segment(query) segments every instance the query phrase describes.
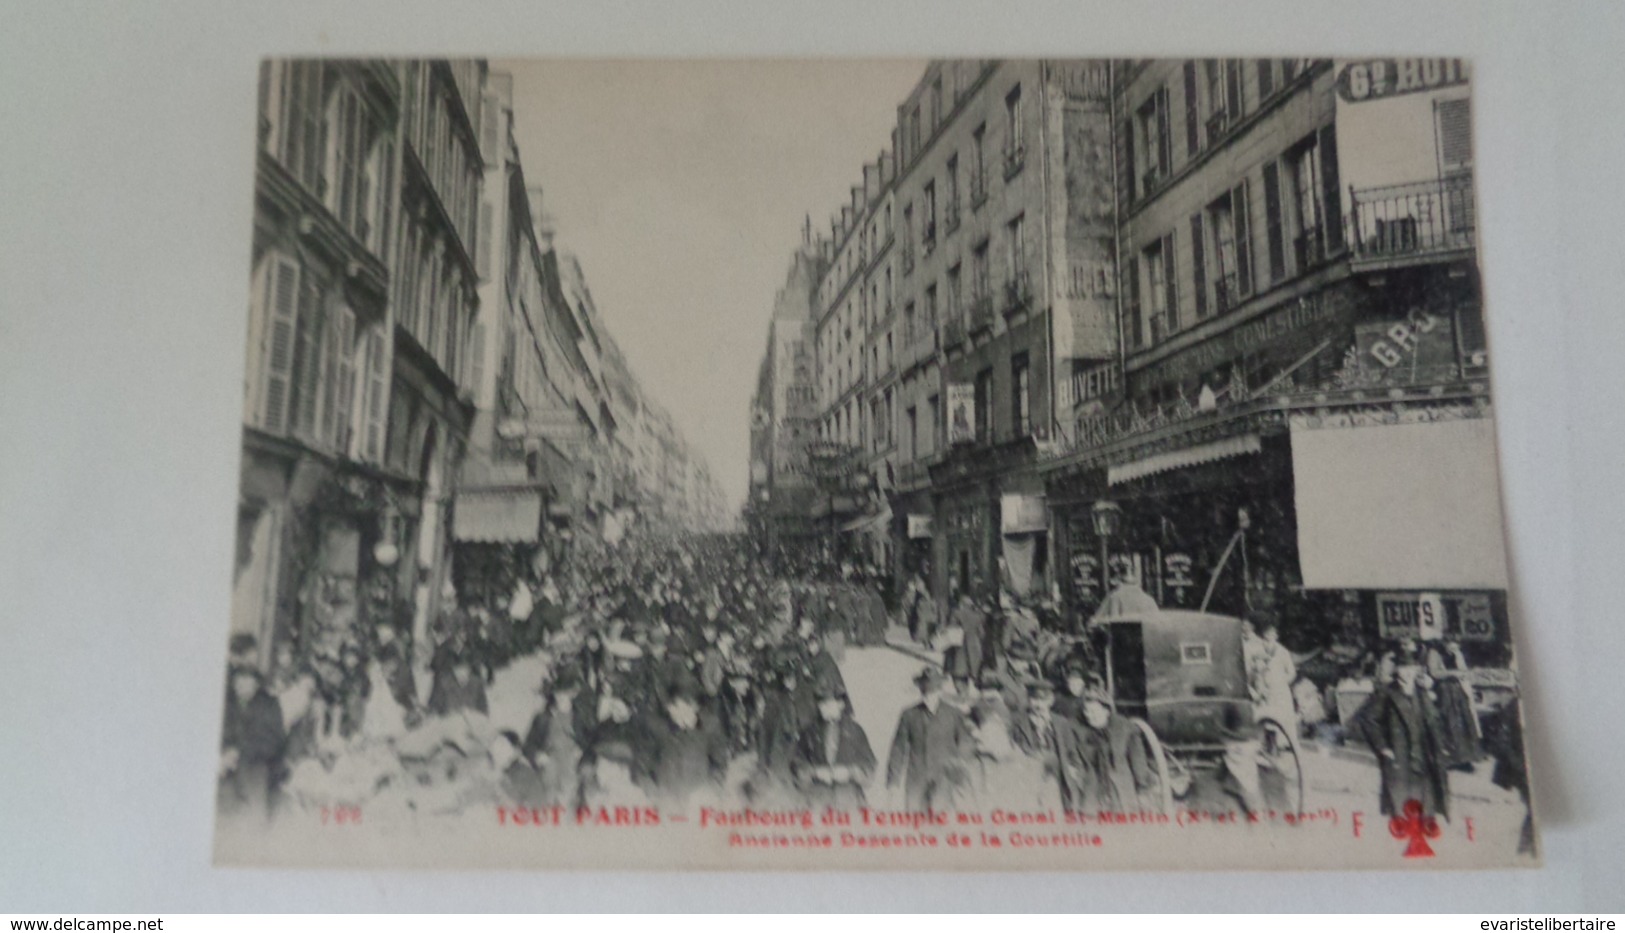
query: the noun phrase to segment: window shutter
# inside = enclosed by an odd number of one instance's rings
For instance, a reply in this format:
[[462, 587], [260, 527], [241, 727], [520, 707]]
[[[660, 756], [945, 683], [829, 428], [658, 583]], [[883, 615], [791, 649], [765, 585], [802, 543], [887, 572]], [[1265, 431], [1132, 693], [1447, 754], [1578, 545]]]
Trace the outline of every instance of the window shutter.
[[1156, 117], [1159, 123], [1160, 146], [1157, 156], [1162, 177], [1166, 178], [1171, 166], [1171, 138], [1170, 97], [1168, 89], [1165, 85], [1157, 91]]
[[490, 280], [492, 276], [492, 249], [491, 242], [493, 234], [493, 215], [490, 203], [481, 203], [479, 209], [479, 223], [475, 247], [479, 276], [484, 280]]
[[1245, 180], [1232, 190], [1231, 197], [1232, 218], [1234, 225], [1234, 234], [1237, 283], [1237, 296], [1246, 296], [1251, 294], [1253, 273], [1251, 252], [1249, 206], [1247, 195], [1247, 184]]
[[1467, 98], [1439, 101], [1435, 105], [1441, 167], [1446, 171], [1462, 169], [1472, 164], [1470, 117], [1469, 102]]
[[1140, 284], [1138, 274], [1137, 257], [1129, 257], [1126, 262], [1123, 272], [1124, 278], [1124, 290], [1127, 296], [1126, 309], [1129, 315], [1128, 328], [1131, 347], [1137, 348], [1144, 345], [1142, 316], [1140, 301]]
[[318, 412], [317, 399], [321, 384], [321, 328], [319, 319], [319, 294], [313, 284], [302, 280], [299, 293], [294, 384], [295, 391], [294, 420], [293, 428], [296, 433], [308, 440], [316, 433]]
[[322, 445], [331, 448], [335, 445], [338, 434], [340, 390], [340, 360], [342, 348], [339, 342], [340, 313], [334, 312], [327, 320], [321, 336], [321, 379], [318, 438]]
[[289, 410], [293, 365], [295, 353], [297, 310], [300, 292], [300, 268], [295, 261], [280, 255], [272, 255], [267, 282], [266, 310], [267, 314], [262, 404], [259, 419], [260, 427], [271, 433], [282, 434], [288, 430]]
[[353, 310], [348, 307], [341, 307], [336, 318], [335, 328], [337, 368], [337, 392], [335, 408], [333, 446], [336, 450], [347, 453], [351, 450], [351, 427], [353, 422], [356, 375], [355, 359], [356, 349], [354, 338], [355, 318]]
[[1198, 211], [1190, 216], [1192, 267], [1194, 320], [1205, 319], [1207, 308], [1207, 280], [1205, 266], [1203, 230], [1204, 226], [1202, 212]]
[[1318, 142], [1322, 172], [1325, 227], [1324, 239], [1327, 256], [1342, 251], [1344, 239], [1342, 226], [1341, 195], [1335, 125], [1328, 125], [1320, 130]]
[[1230, 125], [1234, 125], [1243, 115], [1241, 78], [1242, 61], [1235, 59], [1226, 59], [1224, 65], [1226, 102]]
[[1181, 318], [1177, 300], [1178, 296], [1175, 254], [1174, 250], [1175, 238], [1172, 232], [1163, 237], [1162, 250], [1164, 268], [1165, 302], [1168, 334], [1171, 334], [1179, 328]]
[[1279, 187], [1279, 171], [1277, 162], [1271, 160], [1263, 168], [1263, 178], [1267, 235], [1268, 263], [1272, 283], [1280, 281], [1285, 276], [1284, 239], [1282, 209]]
[[375, 462], [381, 457], [384, 395], [384, 338], [382, 326], [370, 328], [365, 334], [359, 349], [362, 363], [361, 384], [360, 429], [356, 446], [358, 457]]
[[1120, 133], [1122, 142], [1123, 154], [1120, 172], [1123, 182], [1121, 186], [1124, 206], [1131, 206], [1135, 200], [1137, 168], [1135, 157], [1133, 118], [1122, 121]]
[[485, 351], [485, 327], [483, 323], [475, 323], [472, 329], [469, 348], [470, 362], [470, 378], [472, 387], [477, 395], [482, 391], [484, 377]]
[[1256, 59], [1257, 76], [1260, 100], [1268, 99], [1275, 91], [1274, 73], [1274, 61], [1270, 59]]
[[1197, 73], [1195, 60], [1186, 60], [1183, 68], [1187, 139], [1187, 149], [1188, 155], [1194, 156], [1200, 148], [1200, 118], [1198, 110]]

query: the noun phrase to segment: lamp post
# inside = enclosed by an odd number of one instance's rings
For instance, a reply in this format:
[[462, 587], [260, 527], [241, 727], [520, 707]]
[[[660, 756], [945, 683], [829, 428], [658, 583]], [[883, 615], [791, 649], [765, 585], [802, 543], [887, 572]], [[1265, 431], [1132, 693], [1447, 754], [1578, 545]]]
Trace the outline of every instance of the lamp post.
[[1091, 509], [1092, 528], [1099, 543], [1102, 588], [1101, 593], [1101, 600], [1103, 604], [1111, 588], [1111, 575], [1109, 565], [1109, 539], [1115, 536], [1120, 530], [1123, 510], [1112, 500], [1101, 499], [1095, 502]]

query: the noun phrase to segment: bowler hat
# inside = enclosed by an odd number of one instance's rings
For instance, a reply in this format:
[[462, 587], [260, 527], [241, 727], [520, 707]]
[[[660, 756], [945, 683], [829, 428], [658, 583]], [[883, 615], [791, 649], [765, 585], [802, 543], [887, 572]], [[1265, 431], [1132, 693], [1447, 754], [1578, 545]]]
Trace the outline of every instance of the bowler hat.
[[913, 682], [922, 689], [941, 686], [944, 680], [942, 669], [934, 665], [927, 665], [913, 678]]

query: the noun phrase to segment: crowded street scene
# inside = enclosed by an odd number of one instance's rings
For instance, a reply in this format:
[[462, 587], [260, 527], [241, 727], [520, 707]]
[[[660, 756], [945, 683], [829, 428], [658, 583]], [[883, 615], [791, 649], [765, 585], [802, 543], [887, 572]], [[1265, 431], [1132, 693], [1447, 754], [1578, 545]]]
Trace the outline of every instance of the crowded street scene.
[[[1491, 865], [1535, 857], [1478, 274], [1467, 63], [1452, 59], [929, 60], [858, 67], [505, 62], [466, 60], [272, 60], [265, 63], [239, 510], [217, 787], [218, 831], [243, 840], [269, 827], [590, 824], [762, 828], [784, 814], [1050, 826], [1055, 847], [1122, 846], [1094, 828], [1331, 825], [1375, 859], [1448, 856]], [[840, 96], [852, 161], [810, 153], [795, 170], [751, 147], [754, 134], [802, 140], [771, 101]], [[715, 187], [738, 188], [740, 211], [650, 238], [642, 197]], [[682, 115], [711, 101], [751, 129], [697, 135]], [[614, 135], [641, 121], [679, 142], [666, 162]], [[756, 209], [784, 221], [765, 257], [739, 244]], [[589, 119], [559, 87], [601, 87]], [[1267, 843], [1248, 850], [1258, 864], [1288, 857]], [[728, 846], [792, 844], [741, 832]]]

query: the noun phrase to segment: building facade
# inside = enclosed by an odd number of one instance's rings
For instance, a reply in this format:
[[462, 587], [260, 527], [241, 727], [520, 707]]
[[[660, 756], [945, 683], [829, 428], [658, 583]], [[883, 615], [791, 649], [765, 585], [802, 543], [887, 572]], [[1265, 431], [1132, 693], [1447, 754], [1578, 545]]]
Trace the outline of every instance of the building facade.
[[[1455, 59], [932, 62], [900, 107], [890, 149], [868, 167], [817, 250], [827, 261], [815, 299], [816, 454], [866, 468], [881, 496], [803, 502], [815, 530], [888, 562], [897, 579], [920, 572], [942, 602], [959, 592], [1062, 599], [1074, 612], [1093, 612], [1106, 587], [1132, 576], [1165, 606], [1210, 609], [1326, 631], [1357, 624], [1395, 632], [1430, 617], [1484, 637], [1504, 623], [1504, 574], [1495, 477], [1493, 447], [1476, 251], [1467, 67]], [[1385, 564], [1384, 535], [1452, 535], [1451, 556], [1430, 569]], [[890, 551], [859, 538], [878, 518], [889, 527]], [[1377, 503], [1356, 521], [1345, 505], [1356, 487]], [[755, 464], [770, 447], [762, 430], [752, 437]]]
[[801, 246], [792, 255], [784, 284], [777, 293], [769, 322], [767, 342], [751, 404], [750, 480], [744, 514], [747, 527], [769, 544], [804, 543], [814, 538], [813, 507], [819, 494], [810, 469], [810, 448], [820, 432], [816, 354], [817, 346], [814, 314], [818, 286], [827, 261], [827, 246], [812, 237], [810, 223], [804, 225]]
[[[1065, 592], [1079, 610], [1088, 611], [1108, 582], [1132, 576], [1165, 606], [1211, 609], [1277, 623], [1302, 645], [1348, 626], [1397, 635], [1430, 617], [1487, 645], [1505, 620], [1504, 566], [1475, 240], [1467, 71], [1460, 61], [1436, 60], [1163, 60], [1114, 63], [1114, 110], [1118, 157], [1120, 357], [1076, 381], [1064, 449], [1043, 464], [1058, 542], [1068, 558]], [[1433, 567], [1396, 563], [1391, 541], [1419, 536], [1449, 542]]]
[[332, 649], [360, 624], [389, 624], [422, 635], [443, 598], [448, 550], [444, 517], [472, 415], [462, 363], [476, 302], [473, 230], [481, 163], [463, 95], [483, 81], [484, 63], [280, 60], [261, 67], [253, 272], [245, 388], [243, 476], [233, 630], [267, 667], [300, 653]]

